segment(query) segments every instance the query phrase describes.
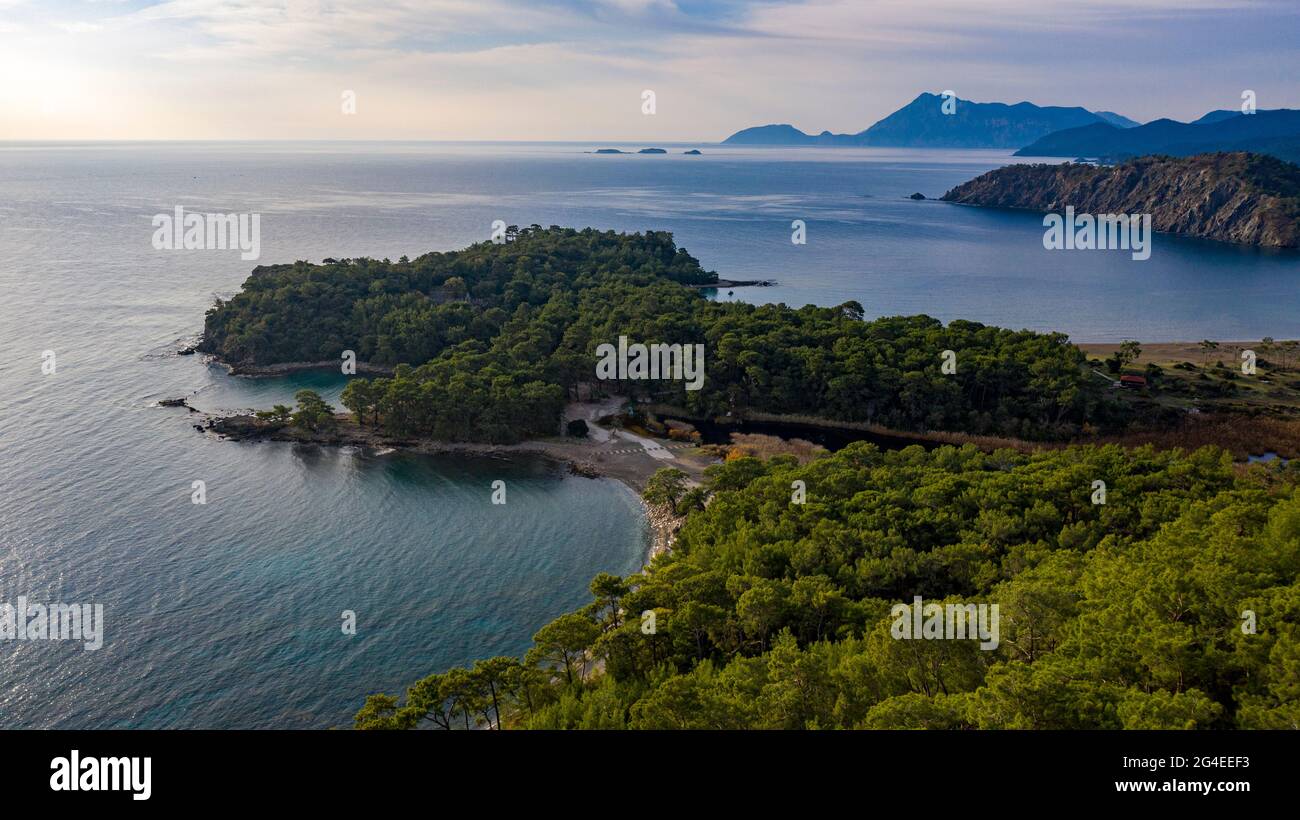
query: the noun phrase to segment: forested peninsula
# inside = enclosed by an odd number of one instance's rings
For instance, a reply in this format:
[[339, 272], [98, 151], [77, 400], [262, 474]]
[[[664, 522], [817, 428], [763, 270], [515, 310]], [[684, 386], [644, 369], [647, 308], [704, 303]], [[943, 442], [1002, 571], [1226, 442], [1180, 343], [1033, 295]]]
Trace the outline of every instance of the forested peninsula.
[[[596, 394], [616, 394], [673, 405], [698, 418], [760, 412], [874, 424], [901, 430], [940, 430], [1061, 442], [1086, 432], [1120, 430], [1133, 419], [1134, 405], [1116, 400], [1083, 366], [1085, 357], [1064, 335], [1005, 330], [964, 320], [944, 324], [926, 315], [865, 320], [862, 305], [851, 302], [832, 308], [713, 302], [693, 287], [717, 280], [666, 233], [630, 234], [533, 226], [511, 232], [506, 243], [482, 242], [461, 251], [382, 261], [363, 259], [258, 267], [237, 295], [209, 310], [200, 349], [234, 366], [263, 367], [292, 362], [337, 361], [348, 349], [369, 366], [393, 368], [392, 377], [353, 380], [344, 401], [360, 420], [392, 434], [461, 442], [509, 443], [557, 434], [564, 404]], [[706, 376], [699, 391], [675, 379], [603, 380], [596, 373], [596, 349], [622, 337], [645, 343], [704, 344]], [[954, 369], [944, 372], [948, 353]]]

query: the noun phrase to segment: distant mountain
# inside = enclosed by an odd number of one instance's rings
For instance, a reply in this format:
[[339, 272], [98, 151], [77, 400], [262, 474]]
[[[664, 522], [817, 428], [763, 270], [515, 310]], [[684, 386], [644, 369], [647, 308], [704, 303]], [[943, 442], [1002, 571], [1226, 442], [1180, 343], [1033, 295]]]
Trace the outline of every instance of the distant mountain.
[[1100, 116], [1080, 107], [1042, 107], [1026, 102], [1009, 105], [1001, 103], [979, 103], [957, 100], [953, 115], [942, 112], [943, 98], [924, 92], [911, 103], [878, 122], [861, 134], [863, 144], [876, 146], [1012, 148], [1022, 146], [1053, 131], [1100, 121]]
[[1193, 124], [1183, 123], [1168, 119], [1160, 119], [1135, 128], [1121, 129], [1107, 123], [1098, 123], [1052, 133], [1017, 151], [1016, 156], [1094, 157], [1121, 159], [1127, 157], [1157, 154], [1184, 156], [1213, 152], [1246, 151], [1268, 154], [1290, 161], [1300, 162], [1300, 110], [1279, 109], [1247, 115], [1230, 112], [1211, 112]]
[[1241, 116], [1243, 112], [1231, 110], [1215, 110], [1209, 112], [1191, 123], [1192, 124], [1204, 124], [1216, 122], [1237, 116]]
[[1136, 126], [1133, 121], [1111, 112], [1095, 113], [1080, 107], [1039, 106], [1026, 102], [1009, 105], [1001, 103], [978, 103], [957, 99], [952, 115], [943, 112], [943, 96], [923, 92], [911, 102], [863, 131], [853, 134], [833, 134], [827, 130], [813, 136], [786, 124], [761, 126], [744, 129], [725, 139], [724, 144], [775, 145], [984, 148], [1016, 148], [1030, 143], [1055, 131], [1096, 123], [1114, 123], [1120, 127]]
[[807, 144], [813, 137], [788, 124], [771, 124], [743, 129], [727, 138], [723, 144], [787, 145]]
[[1131, 128], [1140, 125], [1140, 123], [1116, 113], [1108, 111], [1099, 111], [1094, 113], [1104, 120], [1120, 128]]
[[1300, 167], [1263, 155], [1240, 152], [1201, 155], [1187, 158], [1144, 157], [1114, 166], [1079, 164], [1010, 165], [987, 173], [948, 191], [941, 200], [963, 204], [1030, 209], [1039, 212], [1059, 212], [1069, 207], [1086, 214], [1151, 214], [1154, 230], [1229, 242], [1285, 248], [1300, 247]]

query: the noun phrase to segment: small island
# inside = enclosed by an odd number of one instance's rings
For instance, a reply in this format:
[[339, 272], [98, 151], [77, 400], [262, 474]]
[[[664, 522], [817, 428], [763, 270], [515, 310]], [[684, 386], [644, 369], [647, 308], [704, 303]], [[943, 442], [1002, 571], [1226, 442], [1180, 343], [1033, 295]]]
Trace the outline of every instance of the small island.
[[644, 148], [637, 152], [640, 154], [666, 154], [668, 153], [666, 149], [658, 148]]

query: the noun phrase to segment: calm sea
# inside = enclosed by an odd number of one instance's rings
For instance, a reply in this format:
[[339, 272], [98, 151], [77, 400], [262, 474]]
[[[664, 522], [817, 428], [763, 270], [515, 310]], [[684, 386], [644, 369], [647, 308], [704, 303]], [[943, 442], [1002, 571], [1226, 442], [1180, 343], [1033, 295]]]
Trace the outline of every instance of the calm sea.
[[[905, 199], [915, 191], [930, 197], [1011, 159], [1003, 152], [699, 148], [704, 155], [598, 155], [584, 152], [614, 144], [7, 144], [0, 146], [0, 600], [103, 604], [106, 621], [103, 649], [88, 652], [73, 642], [0, 641], [0, 727], [287, 727], [344, 725], [369, 691], [398, 691], [423, 674], [480, 657], [520, 653], [538, 626], [587, 600], [586, 584], [597, 571], [632, 572], [644, 557], [647, 533], [633, 493], [612, 481], [572, 478], [546, 462], [412, 456], [215, 441], [193, 431], [185, 411], [155, 407], [157, 399], [190, 394], [205, 411], [264, 407], [310, 385], [336, 397], [341, 380], [321, 375], [248, 382], [173, 351], [198, 332], [213, 297], [235, 292], [253, 265], [234, 251], [154, 251], [150, 218], [175, 209], [261, 213], [261, 263], [361, 256], [390, 257], [457, 248], [488, 236], [492, 222], [673, 230], [680, 243], [725, 278], [775, 278], [781, 285], [727, 297], [829, 305], [857, 299], [871, 315], [915, 313], [1069, 333], [1079, 341], [1281, 338], [1300, 335], [1300, 257], [1158, 236], [1150, 261], [1134, 262], [1125, 253], [1044, 251], [1039, 217]], [[508, 504], [491, 505], [491, 483], [506, 480]], [[807, 224], [807, 245], [790, 243], [792, 220]], [[356, 612], [357, 635], [340, 631], [343, 611]], [[194, 481], [206, 482], [207, 504], [190, 503]], [[40, 372], [46, 350], [57, 356], [54, 375]]]

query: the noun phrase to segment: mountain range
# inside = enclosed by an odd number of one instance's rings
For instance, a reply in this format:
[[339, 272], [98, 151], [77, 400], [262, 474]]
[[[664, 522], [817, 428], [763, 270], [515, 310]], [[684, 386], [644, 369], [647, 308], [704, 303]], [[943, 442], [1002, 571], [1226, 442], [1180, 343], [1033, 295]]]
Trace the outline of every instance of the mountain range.
[[945, 97], [927, 92], [921, 94], [908, 104], [863, 131], [853, 134], [834, 134], [826, 130], [813, 136], [787, 124], [758, 126], [742, 130], [728, 137], [723, 144], [744, 145], [776, 145], [989, 148], [1019, 148], [1057, 131], [1097, 125], [1119, 130], [1137, 126], [1136, 122], [1113, 112], [1093, 112], [1081, 107], [1038, 106], [1026, 101], [1011, 105], [1000, 103], [979, 103], [958, 99], [949, 108], [953, 113], [944, 113]]
[[1163, 118], [1134, 128], [1118, 128], [1108, 123], [1093, 123], [1048, 134], [1017, 151], [1015, 156], [1082, 157], [1115, 159], [1156, 154], [1187, 156], [1210, 152], [1245, 151], [1272, 155], [1293, 162], [1300, 162], [1300, 110], [1278, 109], [1245, 114], [1232, 111], [1213, 111], [1190, 124]]

